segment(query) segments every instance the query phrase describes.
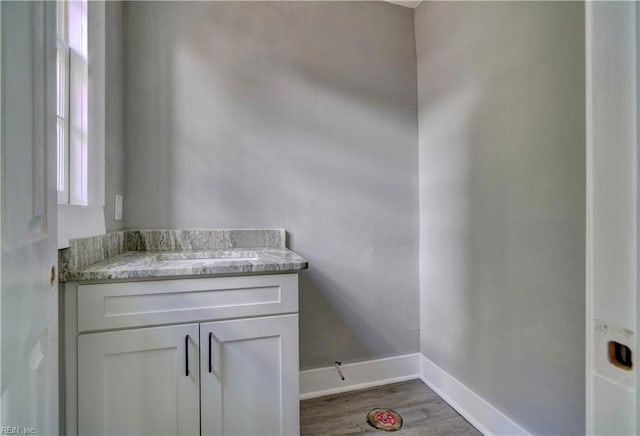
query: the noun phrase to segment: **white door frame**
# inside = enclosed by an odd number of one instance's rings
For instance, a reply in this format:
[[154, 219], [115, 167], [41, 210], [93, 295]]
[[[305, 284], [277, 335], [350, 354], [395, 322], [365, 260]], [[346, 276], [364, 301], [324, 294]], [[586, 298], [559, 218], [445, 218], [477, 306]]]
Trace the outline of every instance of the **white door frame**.
[[[2, 113], [3, 100], [2, 91], [2, 86], [1, 86], [3, 78], [2, 73], [3, 70], [2, 65], [2, 45], [0, 41], [0, 156], [2, 156], [3, 148]], [[2, 165], [0, 165], [0, 211], [1, 213], [2, 197], [2, 181], [3, 177], [2, 172]], [[0, 219], [0, 266], [2, 259], [2, 252], [1, 248], [2, 244], [2, 219]], [[2, 418], [2, 395], [0, 395], [0, 427], [5, 425]], [[0, 6], [0, 39], [2, 34], [2, 9]], [[0, 298], [0, 327], [2, 324], [2, 306], [1, 302], [2, 298]], [[0, 336], [0, 362], [2, 362], [2, 354], [1, 333]], [[0, 268], [0, 284], [2, 281], [2, 268]], [[1, 365], [0, 366], [0, 380], [2, 380], [2, 376]]]
[[[638, 73], [639, 42], [638, 38], [639, 8], [635, 2], [599, 2], [589, 1], [585, 3], [586, 27], [586, 117], [587, 180], [586, 289], [586, 434], [638, 434], [640, 427], [637, 366], [640, 347], [638, 340], [638, 305], [639, 299], [638, 277], [639, 241], [638, 210], [640, 187], [638, 183], [638, 105], [640, 101]], [[607, 354], [607, 344], [611, 339], [631, 347], [634, 357], [634, 368], [629, 372], [610, 364]]]

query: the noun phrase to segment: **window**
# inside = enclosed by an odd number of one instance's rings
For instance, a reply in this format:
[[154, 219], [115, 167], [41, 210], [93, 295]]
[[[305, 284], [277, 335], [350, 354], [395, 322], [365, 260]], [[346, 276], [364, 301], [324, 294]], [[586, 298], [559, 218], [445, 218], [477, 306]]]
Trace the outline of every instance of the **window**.
[[[70, 239], [105, 234], [105, 168], [106, 106], [105, 102], [106, 86], [106, 47], [105, 2], [81, 0], [55, 0], [57, 11], [57, 90], [58, 146], [57, 150], [58, 220], [58, 248], [68, 247]], [[91, 77], [87, 68], [91, 62]]]
[[88, 151], [87, 136], [88, 68], [87, 33], [87, 0], [57, 0], [57, 105], [56, 109], [57, 121], [57, 187], [59, 204], [87, 205], [87, 157]]
[[57, 181], [58, 203], [69, 203], [68, 186], [68, 127], [68, 55], [69, 49], [67, 35], [67, 6], [65, 1], [57, 1], [57, 57], [56, 61], [57, 77], [57, 107], [56, 111], [57, 119]]

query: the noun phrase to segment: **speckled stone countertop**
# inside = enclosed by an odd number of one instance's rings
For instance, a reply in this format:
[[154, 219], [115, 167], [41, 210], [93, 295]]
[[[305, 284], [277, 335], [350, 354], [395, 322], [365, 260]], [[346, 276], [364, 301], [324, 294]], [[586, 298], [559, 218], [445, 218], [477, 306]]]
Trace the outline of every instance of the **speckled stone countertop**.
[[59, 252], [60, 281], [88, 281], [99, 280], [165, 278], [171, 277], [293, 272], [308, 268], [307, 261], [286, 247], [286, 231], [279, 229], [223, 229], [219, 230], [128, 230], [90, 238], [70, 240], [70, 247]]

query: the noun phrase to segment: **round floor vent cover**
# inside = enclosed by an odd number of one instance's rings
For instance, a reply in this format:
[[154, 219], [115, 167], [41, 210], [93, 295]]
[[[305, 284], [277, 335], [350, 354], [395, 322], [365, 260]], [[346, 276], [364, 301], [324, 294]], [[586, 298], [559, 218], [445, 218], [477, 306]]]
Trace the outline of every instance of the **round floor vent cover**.
[[384, 408], [373, 408], [367, 415], [367, 423], [374, 428], [386, 431], [396, 431], [403, 427], [403, 419], [399, 414], [393, 410]]

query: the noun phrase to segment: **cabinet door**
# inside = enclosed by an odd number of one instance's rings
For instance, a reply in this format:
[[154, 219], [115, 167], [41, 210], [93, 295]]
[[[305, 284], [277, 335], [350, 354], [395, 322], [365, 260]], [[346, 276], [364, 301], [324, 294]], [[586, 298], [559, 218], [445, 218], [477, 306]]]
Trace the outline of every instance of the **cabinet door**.
[[298, 330], [298, 315], [293, 315], [279, 316], [204, 323], [200, 325], [201, 359], [201, 427], [203, 435], [294, 435], [299, 433]]
[[123, 435], [199, 435], [199, 324], [181, 325], [79, 335], [78, 340], [78, 434]]

